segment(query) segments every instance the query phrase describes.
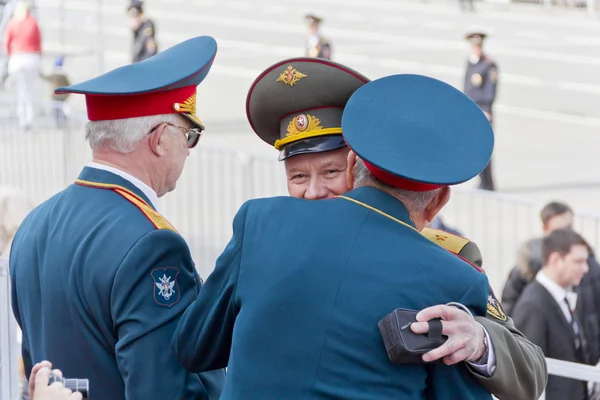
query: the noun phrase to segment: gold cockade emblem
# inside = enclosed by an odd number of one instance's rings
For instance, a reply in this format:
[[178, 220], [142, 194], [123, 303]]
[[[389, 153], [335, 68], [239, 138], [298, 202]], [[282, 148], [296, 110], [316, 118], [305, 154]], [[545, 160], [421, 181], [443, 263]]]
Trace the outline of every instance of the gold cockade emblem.
[[300, 134], [304, 132], [310, 132], [323, 129], [321, 122], [318, 118], [313, 116], [309, 114], [300, 114], [292, 119], [288, 125], [287, 130], [286, 136], [290, 136]]
[[302, 73], [301, 73], [294, 68], [290, 64], [283, 73], [282, 72], [276, 82], [282, 82], [287, 85], [293, 86], [301, 79], [308, 76]]

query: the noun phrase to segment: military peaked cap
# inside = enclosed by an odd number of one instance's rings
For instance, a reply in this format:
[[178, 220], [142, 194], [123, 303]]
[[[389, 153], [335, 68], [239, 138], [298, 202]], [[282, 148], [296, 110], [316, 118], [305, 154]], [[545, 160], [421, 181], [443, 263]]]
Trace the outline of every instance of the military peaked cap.
[[216, 56], [217, 46], [215, 39], [207, 36], [193, 38], [172, 47], [142, 62], [126, 65], [84, 82], [55, 90], [56, 94], [72, 93], [85, 94], [88, 118], [92, 121], [121, 119], [173, 113], [184, 116], [200, 129], [204, 129], [204, 125], [196, 114], [196, 105], [197, 87], [206, 77]]
[[264, 71], [253, 83], [247, 96], [246, 107], [248, 120], [253, 130], [262, 140], [280, 150], [280, 160], [299, 154], [321, 152], [333, 150], [346, 146], [342, 134], [341, 120], [343, 109], [353, 92], [370, 80], [357, 72], [343, 65], [327, 60], [302, 57], [289, 59], [276, 63]]
[[492, 127], [482, 110], [461, 91], [442, 81], [421, 75], [401, 74], [377, 79], [356, 90], [349, 100], [343, 113], [342, 126], [347, 144], [365, 163], [368, 169], [380, 180], [392, 186], [414, 191], [428, 191], [444, 186], [462, 183], [476, 176], [489, 163], [494, 143]]

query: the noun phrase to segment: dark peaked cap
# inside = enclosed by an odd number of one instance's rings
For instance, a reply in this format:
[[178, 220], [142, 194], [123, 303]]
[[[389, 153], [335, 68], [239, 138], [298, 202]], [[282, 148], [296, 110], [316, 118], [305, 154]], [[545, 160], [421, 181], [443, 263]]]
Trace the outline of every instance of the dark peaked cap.
[[294, 155], [332, 150], [346, 146], [342, 137], [341, 120], [343, 109], [351, 95], [360, 87], [369, 81], [365, 76], [341, 64], [326, 60], [302, 57], [283, 60], [265, 70], [255, 81], [249, 91], [246, 104], [248, 120], [255, 133], [264, 141], [281, 151], [280, 160]]

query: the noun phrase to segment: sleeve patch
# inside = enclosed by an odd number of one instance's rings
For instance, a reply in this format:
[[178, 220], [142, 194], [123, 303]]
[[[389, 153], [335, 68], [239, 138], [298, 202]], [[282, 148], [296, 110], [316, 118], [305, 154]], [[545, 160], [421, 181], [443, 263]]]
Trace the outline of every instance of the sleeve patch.
[[488, 296], [487, 310], [487, 314], [491, 317], [496, 319], [502, 321], [502, 322], [507, 321], [507, 316], [503, 309], [499, 300], [495, 296], [491, 288], [490, 287], [490, 292]]
[[156, 268], [152, 270], [151, 275], [153, 279], [153, 297], [156, 304], [166, 307], [172, 307], [180, 301], [180, 291], [177, 282], [177, 277], [179, 273], [178, 268], [172, 267], [167, 267], [163, 268]]

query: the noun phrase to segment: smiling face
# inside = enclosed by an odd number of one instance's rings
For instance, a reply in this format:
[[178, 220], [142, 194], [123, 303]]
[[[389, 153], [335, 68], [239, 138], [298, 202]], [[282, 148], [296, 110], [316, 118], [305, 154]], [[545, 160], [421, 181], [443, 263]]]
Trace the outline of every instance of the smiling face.
[[314, 200], [331, 198], [337, 195], [343, 194], [349, 191], [346, 178], [347, 158], [349, 149], [345, 147], [340, 149], [324, 152], [295, 155], [285, 160], [285, 166], [287, 178], [287, 185], [289, 194], [293, 197]]

